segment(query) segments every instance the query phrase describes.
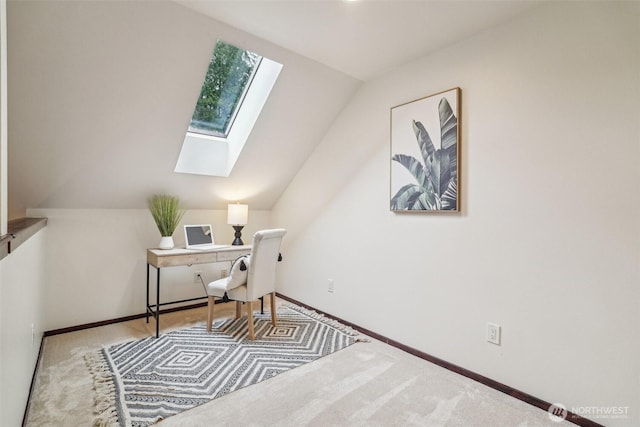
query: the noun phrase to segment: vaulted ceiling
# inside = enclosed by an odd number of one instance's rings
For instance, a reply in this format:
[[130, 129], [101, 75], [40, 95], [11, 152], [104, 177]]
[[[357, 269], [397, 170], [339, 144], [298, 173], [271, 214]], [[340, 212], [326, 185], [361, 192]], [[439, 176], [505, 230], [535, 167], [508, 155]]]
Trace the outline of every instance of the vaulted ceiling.
[[[536, 4], [531, 2], [452, 2], [202, 1], [53, 2], [47, 1], [8, 1], [9, 105], [9, 217], [21, 216], [26, 208], [143, 208], [150, 194], [162, 192], [180, 196], [186, 208], [222, 209], [230, 199], [250, 202], [252, 209], [270, 209], [358, 88], [368, 80], [398, 66], [503, 21]], [[218, 38], [257, 52], [283, 64], [283, 71], [230, 177], [224, 178], [179, 174], [173, 171], [213, 47]]]
[[401, 65], [510, 19], [543, 2], [539, 1], [441, 0], [364, 0], [356, 1], [334, 0], [242, 0], [176, 0], [183, 5], [268, 41], [319, 62], [365, 82]]

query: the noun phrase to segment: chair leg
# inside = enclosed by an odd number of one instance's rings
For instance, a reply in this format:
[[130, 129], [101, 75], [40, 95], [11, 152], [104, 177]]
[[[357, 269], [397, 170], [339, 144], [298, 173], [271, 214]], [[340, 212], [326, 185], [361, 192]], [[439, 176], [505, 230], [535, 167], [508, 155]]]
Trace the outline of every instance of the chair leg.
[[238, 301], [236, 301], [236, 315], [235, 313], [236, 319], [237, 319], [241, 317], [241, 312], [242, 302]]
[[276, 295], [273, 291], [270, 295], [270, 303], [271, 317], [272, 325], [276, 327]]
[[253, 301], [248, 301], [246, 302], [247, 308], [247, 315], [248, 329], [249, 339], [252, 341], [256, 340], [255, 339], [254, 325], [253, 318]]
[[207, 332], [211, 332], [213, 316], [214, 307], [215, 303], [214, 298], [213, 296], [208, 296], [208, 306], [207, 327]]

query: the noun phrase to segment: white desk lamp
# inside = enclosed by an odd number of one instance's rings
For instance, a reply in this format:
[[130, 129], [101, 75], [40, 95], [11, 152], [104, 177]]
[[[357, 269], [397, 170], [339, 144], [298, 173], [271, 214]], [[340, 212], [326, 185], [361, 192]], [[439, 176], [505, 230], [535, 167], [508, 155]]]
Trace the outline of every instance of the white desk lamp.
[[248, 217], [248, 205], [236, 203], [237, 204], [228, 204], [228, 224], [233, 226], [233, 228], [235, 231], [235, 238], [231, 245], [243, 245], [241, 238], [241, 231], [247, 223]]

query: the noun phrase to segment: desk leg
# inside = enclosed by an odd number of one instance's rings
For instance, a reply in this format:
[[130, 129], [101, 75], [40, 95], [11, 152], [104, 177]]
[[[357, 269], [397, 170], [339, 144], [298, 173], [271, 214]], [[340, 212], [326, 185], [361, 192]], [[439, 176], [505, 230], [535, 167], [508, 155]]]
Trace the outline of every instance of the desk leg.
[[160, 315], [159, 310], [160, 304], [159, 299], [160, 301], [160, 268], [157, 268], [157, 273], [156, 294], [156, 314], [155, 312], [156, 318], [156, 338], [160, 337], [159, 336], [159, 319]]
[[145, 308], [146, 316], [146, 323], [149, 323], [149, 308], [148, 310], [149, 304], [149, 288], [150, 268], [149, 263], [147, 263], [146, 276], [146, 304]]

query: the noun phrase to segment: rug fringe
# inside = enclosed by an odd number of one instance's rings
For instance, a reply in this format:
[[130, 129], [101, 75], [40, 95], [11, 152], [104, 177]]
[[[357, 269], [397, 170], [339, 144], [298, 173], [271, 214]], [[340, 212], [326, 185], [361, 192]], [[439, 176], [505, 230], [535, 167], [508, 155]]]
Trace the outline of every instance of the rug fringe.
[[[360, 335], [358, 331], [349, 326], [345, 325], [334, 319], [332, 319], [323, 314], [310, 309], [305, 308], [298, 305], [292, 304], [285, 304], [285, 306], [307, 316], [324, 323], [334, 328], [339, 330], [344, 333], [351, 336], [356, 337]], [[355, 342], [370, 342], [367, 338], [358, 337]]]
[[116, 389], [112, 373], [109, 367], [102, 351], [87, 352], [84, 356], [85, 361], [94, 380], [94, 387], [95, 395], [94, 400], [96, 417], [93, 424], [94, 427], [108, 427], [120, 425], [116, 406], [116, 400], [115, 393]]

